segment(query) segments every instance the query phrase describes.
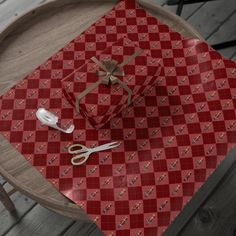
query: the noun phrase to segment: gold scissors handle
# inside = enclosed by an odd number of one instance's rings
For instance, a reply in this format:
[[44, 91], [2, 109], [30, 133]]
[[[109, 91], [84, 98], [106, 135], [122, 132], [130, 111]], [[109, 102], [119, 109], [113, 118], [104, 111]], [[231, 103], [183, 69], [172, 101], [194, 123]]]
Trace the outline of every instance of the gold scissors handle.
[[71, 159], [71, 163], [74, 165], [81, 165], [85, 163], [88, 159], [91, 153], [91, 149], [90, 149], [83, 145], [79, 144], [73, 144], [75, 145], [71, 145], [68, 149], [68, 152], [71, 154], [78, 154], [80, 155], [76, 155]]
[[89, 152], [85, 152], [85, 153], [74, 156], [71, 160], [71, 163], [74, 165], [81, 165], [85, 163], [88, 159], [91, 153], [92, 152], [87, 151]]
[[79, 144], [74, 144], [70, 146], [69, 145], [68, 152], [71, 154], [76, 154], [83, 153], [89, 151], [89, 147], [88, 149], [86, 146]]

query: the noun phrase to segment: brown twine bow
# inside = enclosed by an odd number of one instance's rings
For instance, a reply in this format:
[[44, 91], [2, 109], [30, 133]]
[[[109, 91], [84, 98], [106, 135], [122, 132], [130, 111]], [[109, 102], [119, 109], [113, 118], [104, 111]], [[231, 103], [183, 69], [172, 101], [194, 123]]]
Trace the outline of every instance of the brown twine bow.
[[118, 66], [118, 62], [114, 60], [108, 61], [104, 61], [102, 64], [101, 62], [97, 60], [98, 59], [94, 57], [90, 60], [92, 60], [104, 70], [102, 71], [97, 71], [97, 75], [101, 78], [102, 78], [102, 83], [106, 85], [113, 84], [117, 83], [119, 79], [115, 76], [123, 76], [125, 75], [123, 70]]
[[115, 60], [108, 61], [108, 60], [101, 62], [95, 57], [92, 57], [91, 60], [97, 64], [102, 70], [97, 71], [97, 74], [100, 79], [101, 77], [101, 80], [99, 80], [90, 86], [86, 89], [79, 95], [77, 97], [77, 102], [76, 107], [77, 105], [77, 111], [79, 112], [80, 107], [79, 109], [80, 100], [87, 94], [97, 87], [102, 83], [109, 86], [114, 84], [119, 83], [122, 88], [127, 91], [128, 95], [128, 105], [130, 105], [131, 101], [132, 90], [127, 86], [127, 84], [120, 80], [117, 76], [125, 76], [125, 74], [122, 68], [126, 65], [143, 51], [143, 50], [140, 49], [133, 54], [120, 64]]

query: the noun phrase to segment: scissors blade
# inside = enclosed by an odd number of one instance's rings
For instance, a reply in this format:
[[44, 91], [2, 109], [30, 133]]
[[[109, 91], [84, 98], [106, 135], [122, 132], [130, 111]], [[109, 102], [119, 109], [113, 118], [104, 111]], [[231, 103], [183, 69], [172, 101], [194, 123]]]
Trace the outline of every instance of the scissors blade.
[[108, 144], [111, 148], [111, 146], [116, 147], [120, 145], [120, 142], [115, 141], [115, 142], [108, 143], [107, 146]]
[[102, 145], [101, 145], [92, 149], [93, 152], [101, 151], [111, 149], [116, 147], [120, 145], [120, 143], [118, 142], [113, 142], [109, 143], [106, 144]]

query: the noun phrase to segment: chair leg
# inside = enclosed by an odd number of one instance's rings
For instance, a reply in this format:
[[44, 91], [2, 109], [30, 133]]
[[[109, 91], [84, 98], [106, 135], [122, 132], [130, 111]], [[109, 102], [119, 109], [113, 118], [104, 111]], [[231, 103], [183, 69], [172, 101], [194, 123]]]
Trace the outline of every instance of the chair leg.
[[3, 204], [9, 212], [12, 212], [16, 210], [15, 206], [14, 205], [9, 196], [1, 184], [0, 185], [0, 202], [4, 203]]
[[184, 4], [184, 0], [180, 0], [180, 1], [177, 8], [176, 13], [179, 17], [180, 16], [182, 12]]
[[228, 41], [213, 45], [210, 45], [216, 50], [223, 49], [229, 47], [236, 46], [236, 39], [234, 40]]
[[[217, 1], [215, 0], [184, 0], [184, 4], [190, 4], [202, 2]], [[167, 3], [167, 5], [176, 5], [180, 3], [180, 0], [168, 0]]]

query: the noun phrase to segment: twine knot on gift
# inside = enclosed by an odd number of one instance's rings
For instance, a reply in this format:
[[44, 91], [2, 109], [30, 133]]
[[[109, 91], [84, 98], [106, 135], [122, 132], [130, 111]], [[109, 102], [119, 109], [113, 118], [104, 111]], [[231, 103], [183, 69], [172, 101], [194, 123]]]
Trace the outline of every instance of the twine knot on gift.
[[123, 68], [126, 65], [136, 57], [140, 54], [141, 54], [143, 50], [141, 49], [140, 49], [130, 56], [120, 64], [115, 60], [104, 60], [103, 62], [99, 61], [96, 57], [92, 57], [91, 60], [99, 66], [102, 70], [99, 70], [96, 72], [98, 77], [102, 79], [97, 81], [97, 82], [90, 86], [86, 89], [78, 96], [77, 97], [77, 103], [76, 105], [78, 113], [80, 109], [79, 103], [80, 105], [80, 100], [90, 92], [101, 84], [104, 84], [108, 86], [111, 85], [118, 83], [123, 89], [127, 91], [128, 95], [128, 105], [130, 105], [131, 101], [132, 90], [128, 87], [126, 83], [120, 80], [117, 76], [122, 77], [126, 76], [125, 75]]
[[107, 61], [103, 61], [103, 63], [99, 62], [96, 57], [93, 57], [91, 60], [95, 62], [98, 66], [104, 70], [102, 71], [97, 71], [97, 74], [99, 78], [102, 78], [102, 80], [101, 82], [106, 85], [114, 84], [118, 83], [119, 78], [118, 80], [117, 76], [125, 76], [125, 74], [123, 70], [119, 66], [117, 61], [115, 60]]

